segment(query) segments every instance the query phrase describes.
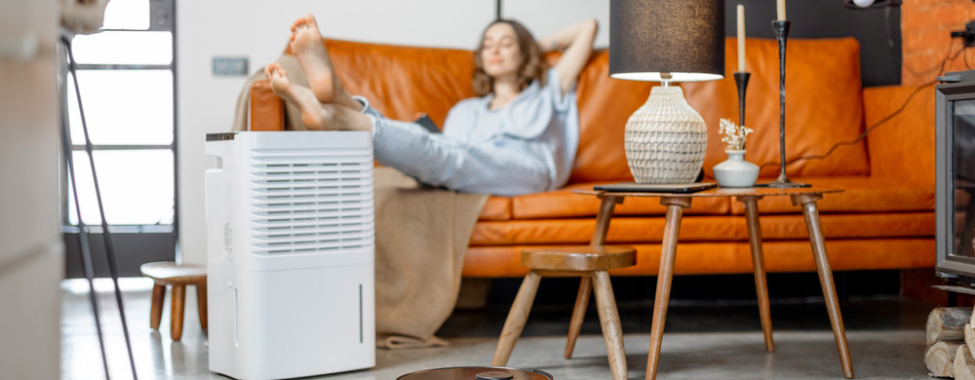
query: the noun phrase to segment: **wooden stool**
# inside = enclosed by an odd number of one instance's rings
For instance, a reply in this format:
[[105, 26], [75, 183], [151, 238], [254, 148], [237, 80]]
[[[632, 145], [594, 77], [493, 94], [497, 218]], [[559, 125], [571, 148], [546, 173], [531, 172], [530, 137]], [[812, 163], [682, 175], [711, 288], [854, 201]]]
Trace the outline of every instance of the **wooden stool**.
[[172, 285], [171, 310], [171, 338], [175, 341], [180, 341], [182, 333], [185, 295], [185, 287], [193, 284], [196, 288], [200, 320], [202, 329], [207, 331], [207, 305], [206, 270], [203, 266], [188, 264], [178, 265], [173, 262], [156, 262], [142, 265], [140, 269], [143, 276], [153, 279], [154, 284], [151, 307], [150, 323], [151, 329], [158, 329], [161, 321], [162, 309], [167, 285]]
[[[522, 252], [522, 265], [531, 269], [522, 284], [507, 318], [491, 366], [503, 367], [506, 365], [514, 346], [524, 327], [540, 281], [542, 276], [581, 276], [582, 278], [571, 321], [565, 353], [565, 358], [570, 358], [583, 321], [587, 306], [590, 292], [594, 291], [611, 370], [614, 380], [623, 380], [627, 378], [626, 361], [620, 322], [613, 292], [607, 270], [628, 267], [636, 264], [636, 251], [633, 247], [594, 245], [583, 247], [572, 247], [549, 249], [527, 250]], [[596, 234], [603, 236], [607, 226], [603, 225], [603, 234]]]

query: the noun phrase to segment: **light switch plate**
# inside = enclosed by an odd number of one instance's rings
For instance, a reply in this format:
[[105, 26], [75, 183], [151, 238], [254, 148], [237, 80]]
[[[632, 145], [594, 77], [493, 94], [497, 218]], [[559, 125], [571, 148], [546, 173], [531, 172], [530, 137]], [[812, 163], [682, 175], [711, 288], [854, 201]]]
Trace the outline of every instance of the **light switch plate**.
[[248, 58], [244, 57], [214, 57], [212, 61], [212, 73], [216, 76], [246, 76], [248, 71]]

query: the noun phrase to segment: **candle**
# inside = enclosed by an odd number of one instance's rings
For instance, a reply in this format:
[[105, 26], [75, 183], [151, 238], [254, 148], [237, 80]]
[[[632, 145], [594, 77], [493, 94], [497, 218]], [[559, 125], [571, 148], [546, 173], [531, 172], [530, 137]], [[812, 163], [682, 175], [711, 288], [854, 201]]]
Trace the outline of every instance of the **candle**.
[[738, 54], [738, 72], [746, 72], [745, 63], [745, 35], [744, 12], [744, 6], [740, 3], [737, 7], [737, 32]]
[[776, 6], [777, 11], [778, 21], [786, 21], [785, 0], [777, 0], [777, 8]]

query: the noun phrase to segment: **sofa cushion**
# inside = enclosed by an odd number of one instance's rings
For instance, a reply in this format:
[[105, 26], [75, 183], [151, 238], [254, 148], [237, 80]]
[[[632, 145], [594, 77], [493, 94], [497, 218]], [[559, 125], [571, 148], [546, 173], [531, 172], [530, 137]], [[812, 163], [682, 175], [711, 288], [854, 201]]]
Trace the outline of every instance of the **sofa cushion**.
[[[817, 186], [843, 188], [845, 192], [834, 194], [826, 194], [823, 199], [816, 204], [821, 213], [854, 213], [858, 212], [875, 213], [933, 211], [935, 199], [934, 189], [922, 184], [912, 183], [894, 178], [882, 178], [854, 176], [844, 177], [793, 177], [792, 181], [807, 183]], [[792, 205], [789, 197], [767, 197], [759, 200], [758, 205], [761, 214], [790, 213], [800, 212], [800, 207]], [[733, 214], [744, 214], [743, 206], [738, 202], [733, 202], [731, 208]]]
[[[569, 218], [563, 219], [493, 221], [483, 221], [476, 224], [470, 240], [471, 246], [484, 245], [565, 244], [588, 244], [595, 227], [596, 218]], [[679, 240], [684, 241], [724, 241], [736, 239], [737, 230], [744, 227], [743, 216], [696, 216], [683, 218]], [[660, 242], [664, 227], [664, 217], [627, 217], [619, 216], [612, 219], [606, 241], [613, 244], [620, 244], [646, 242]]]
[[483, 207], [478, 219], [480, 221], [500, 221], [509, 220], [512, 218], [511, 205], [511, 198], [499, 196], [490, 196]]
[[[591, 217], [596, 215], [601, 201], [594, 196], [573, 193], [573, 190], [592, 190], [594, 185], [605, 184], [605, 182], [587, 183], [569, 185], [562, 189], [553, 191], [517, 196], [512, 198], [512, 215], [515, 220], [581, 217]], [[664, 215], [666, 211], [665, 207], [661, 205], [658, 198], [636, 198], [632, 197], [625, 199], [624, 203], [616, 206], [614, 215]], [[713, 214], [724, 215], [729, 213], [730, 209], [728, 198], [704, 198], [695, 201], [690, 209], [685, 210], [685, 214]]]
[[437, 125], [442, 126], [450, 108], [461, 100], [475, 96], [472, 86], [473, 68], [473, 53], [469, 50], [398, 46], [325, 39], [324, 43], [329, 51], [332, 63], [340, 80], [350, 94], [365, 96], [372, 106], [391, 119], [414, 121], [418, 112], [426, 113]]
[[602, 181], [633, 181], [627, 164], [624, 148], [624, 127], [629, 116], [646, 101], [654, 83], [618, 80], [609, 77], [609, 50], [597, 50], [580, 75], [577, 87], [577, 101], [579, 109], [580, 129], [580, 139], [574, 166], [569, 183], [580, 183]]
[[935, 184], [935, 167], [936, 149], [934, 121], [936, 117], [936, 93], [935, 86], [890, 86], [864, 89], [865, 127], [877, 126], [869, 135], [867, 142], [870, 160], [872, 177], [890, 177], [933, 188]]
[[[912, 212], [908, 213], [834, 214], [821, 214], [820, 219], [824, 237], [828, 239], [896, 238], [916, 237], [921, 238], [932, 238], [935, 233], [935, 220], [933, 212]], [[808, 239], [808, 232], [803, 215], [769, 215], [760, 217], [761, 230], [763, 241], [802, 239]], [[747, 228], [745, 224], [741, 224], [737, 230], [737, 237], [742, 240], [747, 240]], [[743, 223], [745, 218], [739, 216]]]
[[[853, 270], [923, 268], [934, 267], [934, 239], [894, 238], [881, 239], [827, 240], [826, 245], [830, 263], [833, 270]], [[695, 243], [691, 242], [678, 245], [675, 263], [675, 275], [752, 273], [751, 253], [748, 242], [715, 242]], [[520, 264], [520, 251], [527, 249], [535, 249], [554, 246], [517, 245], [513, 246], [469, 247], [465, 255], [462, 272], [464, 277], [523, 277], [529, 270]], [[809, 240], [768, 241], [763, 246], [765, 269], [770, 272], [815, 272], [816, 268]], [[659, 270], [661, 244], [631, 244], [637, 251], [637, 261], [636, 266], [609, 271], [613, 275], [657, 275]]]
[[271, 91], [270, 82], [264, 80], [253, 82], [250, 93], [250, 111], [248, 119], [249, 125], [247, 126], [249, 131], [276, 131], [283, 130], [285, 113], [283, 102]]
[[[786, 75], [786, 145], [787, 161], [801, 156], [825, 154], [836, 142], [855, 140], [863, 131], [864, 110], [859, 61], [859, 43], [853, 38], [837, 39], [789, 39]], [[780, 162], [779, 128], [780, 102], [778, 45], [776, 41], [764, 39], [747, 39], [747, 68], [752, 73], [747, 91], [745, 124], [755, 131], [748, 138], [746, 159], [756, 164]], [[689, 104], [700, 112], [708, 126], [709, 142], [704, 166], [707, 175], [713, 178], [712, 167], [727, 158], [718, 131], [719, 118], [726, 118], [738, 123], [738, 108], [737, 91], [733, 76], [736, 69], [737, 52], [735, 39], [726, 39], [726, 78], [718, 81], [681, 83]], [[853, 145], [839, 147], [827, 159], [802, 161], [789, 165], [787, 169], [788, 176], [868, 175], [870, 170], [865, 143], [859, 142]], [[763, 178], [776, 177], [779, 172], [779, 165], [764, 167], [760, 174]]]
[[[595, 225], [595, 218], [572, 218], [565, 219], [491, 221], [480, 221], [475, 226], [469, 243], [473, 246], [559, 244], [589, 244]], [[933, 212], [917, 212], [913, 213], [828, 214], [821, 215], [821, 223], [824, 236], [828, 239], [849, 239], [910, 237], [931, 238], [935, 230]], [[678, 241], [687, 242], [748, 241], [747, 224], [743, 215], [711, 216], [700, 215], [683, 217]], [[613, 244], [661, 243], [665, 221], [663, 217], [648, 218], [619, 216], [612, 219], [606, 242]], [[803, 215], [760, 215], [761, 234], [764, 241], [808, 239], [808, 234]]]

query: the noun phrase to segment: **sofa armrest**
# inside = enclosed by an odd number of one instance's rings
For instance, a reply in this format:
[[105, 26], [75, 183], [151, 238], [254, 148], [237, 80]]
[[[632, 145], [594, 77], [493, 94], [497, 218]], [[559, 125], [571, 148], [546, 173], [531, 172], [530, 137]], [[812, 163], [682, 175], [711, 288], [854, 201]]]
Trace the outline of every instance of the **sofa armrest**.
[[272, 92], [269, 81], [265, 80], [260, 80], [253, 83], [250, 90], [250, 131], [281, 131], [285, 130], [284, 109], [283, 101]]
[[[927, 86], [920, 89], [916, 86], [891, 86], [887, 87], [866, 88], [864, 92], [865, 122], [868, 129], [886, 118], [890, 119], [870, 132], [866, 139], [871, 170], [871, 176], [886, 178], [898, 178], [904, 181], [933, 188], [935, 180], [935, 95], [933, 86]], [[889, 117], [903, 106], [904, 108], [899, 114]], [[913, 98], [904, 106], [904, 104], [913, 93]]]

